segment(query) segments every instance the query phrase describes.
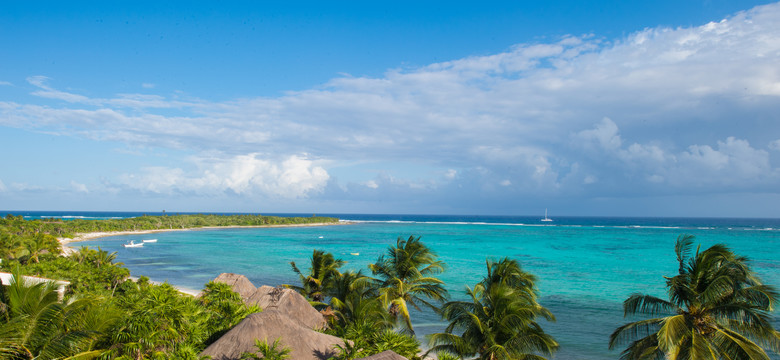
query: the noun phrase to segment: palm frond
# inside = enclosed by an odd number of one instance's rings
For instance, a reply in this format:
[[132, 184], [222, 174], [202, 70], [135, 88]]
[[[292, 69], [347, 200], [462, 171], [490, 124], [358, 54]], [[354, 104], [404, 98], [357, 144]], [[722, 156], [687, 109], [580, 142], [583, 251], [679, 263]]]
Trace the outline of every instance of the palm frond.
[[624, 301], [623, 305], [624, 311], [624, 315], [631, 315], [639, 313], [652, 316], [664, 314], [676, 313], [679, 308], [670, 302], [653, 296], [642, 294], [632, 294], [629, 298]]

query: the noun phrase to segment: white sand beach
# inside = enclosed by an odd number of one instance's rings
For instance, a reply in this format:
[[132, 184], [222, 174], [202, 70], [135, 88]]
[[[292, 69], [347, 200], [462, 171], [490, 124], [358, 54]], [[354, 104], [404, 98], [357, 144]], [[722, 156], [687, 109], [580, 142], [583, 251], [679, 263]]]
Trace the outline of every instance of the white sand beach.
[[[77, 234], [72, 238], [60, 237], [58, 240], [62, 246], [63, 254], [67, 256], [77, 251], [73, 244], [78, 242], [92, 240], [104, 237], [126, 235], [146, 234], [177, 231], [191, 231], [236, 228], [269, 228], [292, 227], [327, 226], [340, 225], [344, 225], [351, 224], [351, 222], [340, 222], [334, 223], [320, 223], [298, 224], [272, 225], [240, 226], [216, 226], [178, 229], [163, 229], [147, 230], [129, 231], [101, 232], [83, 233]], [[170, 284], [182, 293], [194, 296], [199, 296], [202, 291]], [[133, 281], [137, 281], [139, 277], [133, 276], [129, 276]], [[154, 281], [149, 280], [153, 284], [162, 284], [162, 282]]]

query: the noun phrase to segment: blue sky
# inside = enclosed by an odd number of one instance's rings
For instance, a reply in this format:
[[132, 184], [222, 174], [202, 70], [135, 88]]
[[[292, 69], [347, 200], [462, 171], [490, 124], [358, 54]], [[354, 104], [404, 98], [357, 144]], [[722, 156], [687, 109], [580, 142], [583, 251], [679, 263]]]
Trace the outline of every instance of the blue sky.
[[0, 210], [78, 210], [427, 213], [514, 214], [588, 215], [780, 217], [780, 40], [780, 4], [763, 1], [606, 1], [590, 3], [578, 2], [393, 2], [311, 2], [162, 5], [154, 2], [3, 2], [0, 6], [0, 152]]

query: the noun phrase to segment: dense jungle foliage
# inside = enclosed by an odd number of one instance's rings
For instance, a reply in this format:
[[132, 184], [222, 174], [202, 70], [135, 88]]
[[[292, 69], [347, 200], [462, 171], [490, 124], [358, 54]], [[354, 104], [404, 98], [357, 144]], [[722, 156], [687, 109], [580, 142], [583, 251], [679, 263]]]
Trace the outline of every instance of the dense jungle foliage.
[[132, 218], [97, 220], [74, 219], [64, 221], [58, 218], [51, 218], [32, 220], [26, 220], [21, 216], [8, 215], [0, 220], [0, 231], [20, 236], [31, 236], [42, 233], [60, 237], [71, 237], [79, 233], [151, 230], [176, 229], [229, 226], [295, 225], [299, 224], [334, 223], [338, 222], [338, 218], [311, 216], [313, 217], [287, 217], [256, 215], [224, 215], [202, 214], [189, 214], [185, 215], [143, 216]]

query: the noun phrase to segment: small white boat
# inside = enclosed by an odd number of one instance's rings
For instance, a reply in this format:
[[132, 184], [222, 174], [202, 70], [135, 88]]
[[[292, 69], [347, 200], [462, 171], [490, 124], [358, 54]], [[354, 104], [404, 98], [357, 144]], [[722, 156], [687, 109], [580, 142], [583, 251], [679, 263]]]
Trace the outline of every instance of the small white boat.
[[543, 222], [552, 222], [553, 220], [549, 218], [548, 219], [547, 213], [547, 209], [545, 209], [545, 217], [542, 219], [540, 220]]
[[157, 239], [145, 239], [141, 241], [144, 243], [156, 243], [157, 241]]
[[352, 252], [354, 253], [349, 253], [354, 256], [358, 256], [361, 255], [357, 252]]
[[131, 242], [127, 244], [123, 244], [122, 246], [126, 248], [137, 247], [141, 247], [145, 244], [143, 242], [141, 243], [134, 243], [134, 241], [131, 241]]

